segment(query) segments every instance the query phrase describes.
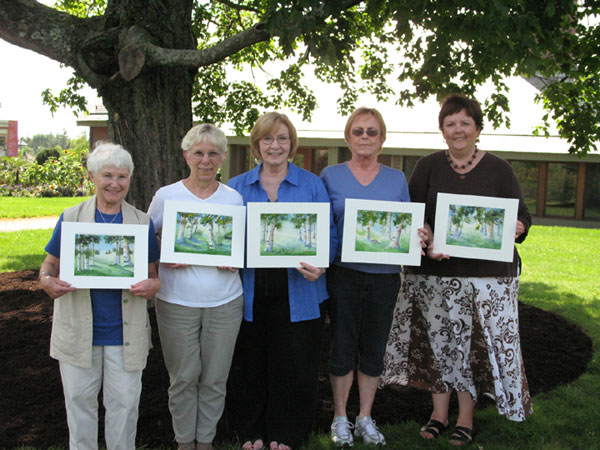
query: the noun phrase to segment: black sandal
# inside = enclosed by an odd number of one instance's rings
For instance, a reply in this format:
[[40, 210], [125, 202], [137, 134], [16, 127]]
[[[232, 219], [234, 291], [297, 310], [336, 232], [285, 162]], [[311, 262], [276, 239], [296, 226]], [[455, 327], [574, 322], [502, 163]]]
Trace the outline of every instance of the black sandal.
[[454, 431], [452, 433], [449, 438], [450, 443], [455, 446], [463, 446], [467, 445], [471, 443], [474, 435], [473, 430], [466, 427], [460, 426], [456, 426]]
[[441, 422], [433, 419], [430, 419], [427, 424], [420, 428], [420, 433], [425, 432], [431, 434], [433, 438], [427, 438], [421, 437], [426, 440], [435, 439], [439, 437], [441, 433], [442, 433], [449, 427]]

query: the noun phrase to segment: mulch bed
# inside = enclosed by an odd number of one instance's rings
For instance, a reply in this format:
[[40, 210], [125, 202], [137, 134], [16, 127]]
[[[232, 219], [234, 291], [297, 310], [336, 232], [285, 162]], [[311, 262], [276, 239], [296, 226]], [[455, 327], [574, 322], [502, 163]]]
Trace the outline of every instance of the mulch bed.
[[[40, 449], [55, 446], [68, 447], [68, 435], [58, 363], [48, 356], [52, 308], [52, 301], [37, 286], [37, 271], [25, 271], [0, 274], [0, 360], [2, 364], [0, 374], [0, 447], [32, 446]], [[520, 303], [520, 331], [526, 371], [532, 396], [575, 380], [585, 371], [593, 352], [591, 340], [578, 327], [560, 316]], [[143, 378], [143, 389], [138, 427], [138, 444], [151, 447], [168, 446], [174, 443], [167, 403], [168, 376], [163, 364], [154, 315], [152, 310], [154, 348], [151, 352]], [[429, 418], [431, 403], [429, 393], [404, 387], [386, 387], [378, 392], [373, 413], [379, 425], [414, 420], [422, 424]], [[321, 356], [322, 367], [319, 385], [320, 399], [315, 431], [328, 432], [333, 412], [328, 376], [326, 370], [327, 340], [324, 339]], [[348, 406], [348, 413], [351, 418], [358, 413], [358, 397], [354, 388]], [[217, 440], [230, 439], [223, 419], [219, 426]]]

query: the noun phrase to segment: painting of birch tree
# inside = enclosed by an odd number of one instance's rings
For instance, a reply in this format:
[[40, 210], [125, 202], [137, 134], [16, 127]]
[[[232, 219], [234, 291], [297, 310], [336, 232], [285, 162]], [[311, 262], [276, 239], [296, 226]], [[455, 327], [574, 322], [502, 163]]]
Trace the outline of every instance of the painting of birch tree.
[[74, 275], [79, 276], [134, 277], [135, 236], [113, 235], [81, 234], [75, 234], [75, 244]]
[[412, 214], [403, 212], [364, 210], [357, 210], [355, 251], [370, 252], [409, 253], [412, 219]]
[[317, 254], [317, 214], [287, 214], [265, 213], [260, 215], [260, 255], [265, 256], [301, 256], [308, 255], [313, 256]]
[[181, 212], [177, 212], [176, 221], [174, 247], [175, 252], [201, 254], [222, 255], [231, 256], [232, 252], [232, 244], [231, 246], [232, 235], [233, 217], [225, 215], [203, 213]]
[[470, 247], [490, 249], [498, 249], [502, 248], [503, 227], [505, 214], [505, 210], [501, 208], [491, 208], [459, 205], [451, 204], [448, 211], [448, 227], [446, 237], [446, 244], [466, 247]]

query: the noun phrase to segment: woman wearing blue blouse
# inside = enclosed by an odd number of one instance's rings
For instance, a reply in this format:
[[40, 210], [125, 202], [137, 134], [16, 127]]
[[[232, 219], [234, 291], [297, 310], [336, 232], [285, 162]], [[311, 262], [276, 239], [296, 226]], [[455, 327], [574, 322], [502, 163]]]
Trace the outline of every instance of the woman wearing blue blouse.
[[[102, 387], [105, 411], [104, 428], [107, 449], [135, 449], [138, 408], [142, 386], [142, 374], [151, 344], [147, 301], [152, 299], [161, 286], [156, 265], [160, 257], [160, 250], [152, 222], [147, 215], [125, 201], [134, 167], [130, 154], [119, 145], [100, 141], [86, 161], [89, 175], [96, 188], [96, 194], [88, 200], [63, 212], [45, 249], [48, 253], [40, 269], [40, 286], [54, 301], [54, 307], [50, 348], [50, 356], [58, 360], [63, 387], [69, 432], [69, 448], [74, 449], [98, 449], [98, 396]], [[114, 224], [148, 224], [148, 278], [132, 285], [130, 289], [77, 289], [60, 278], [61, 232], [63, 221]]]
[[[243, 444], [242, 450], [260, 450], [268, 443], [269, 450], [288, 450], [299, 445], [311, 433], [316, 405], [319, 358], [324, 309], [322, 304], [328, 297], [324, 275], [325, 269], [302, 263], [300, 268], [243, 269], [241, 274], [244, 292], [244, 317], [238, 337], [229, 380], [227, 407], [229, 423]], [[249, 202], [329, 202], [329, 197], [321, 179], [289, 162], [296, 153], [298, 140], [295, 128], [285, 114], [270, 112], [258, 118], [251, 132], [251, 146], [253, 155], [262, 162], [254, 169], [230, 180], [229, 185], [243, 195], [245, 205]], [[330, 256], [336, 255], [338, 234], [332, 220], [330, 242]]]
[[[383, 359], [400, 283], [400, 266], [394, 265], [340, 262], [341, 244], [338, 254], [328, 272], [327, 285], [330, 294], [331, 344], [329, 368], [335, 410], [331, 431], [332, 440], [337, 446], [353, 445], [352, 431], [366, 443], [385, 445], [385, 440], [371, 417], [371, 411], [383, 366]], [[345, 129], [345, 139], [352, 153], [351, 161], [326, 168], [322, 171], [321, 177], [330, 195], [332, 208], [340, 241], [343, 232], [345, 203], [346, 198], [397, 201], [406, 202], [410, 201], [406, 178], [401, 171], [387, 167], [378, 162], [378, 155], [386, 138], [386, 126], [380, 113], [375, 109], [361, 107], [353, 112], [347, 121]], [[360, 410], [354, 424], [347, 419], [346, 406], [353, 380], [356, 367], [360, 402]], [[354, 355], [358, 352], [358, 363], [355, 368]]]

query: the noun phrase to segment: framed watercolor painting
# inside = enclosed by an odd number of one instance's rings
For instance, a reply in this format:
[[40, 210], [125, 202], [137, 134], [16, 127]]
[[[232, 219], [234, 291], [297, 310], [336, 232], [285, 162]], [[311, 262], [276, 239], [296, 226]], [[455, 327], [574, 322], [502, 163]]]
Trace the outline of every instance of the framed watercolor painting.
[[300, 267], [300, 261], [318, 267], [329, 267], [329, 248], [330, 204], [326, 203], [281, 202], [267, 203], [257, 203], [249, 202], [247, 206], [247, 266], [256, 268], [263, 267], [272, 267], [289, 268]]
[[86, 223], [82, 222], [62, 222], [61, 240], [60, 278], [78, 288], [112, 288], [129, 289], [133, 284], [148, 278], [148, 225]]
[[188, 202], [168, 200], [164, 203], [163, 224], [161, 242], [161, 262], [211, 266], [227, 266], [240, 268], [244, 266], [245, 218], [245, 206], [210, 203]]
[[355, 199], [346, 199], [345, 204], [344, 224], [341, 261], [346, 262], [371, 263], [403, 265], [420, 265], [421, 259], [421, 245], [417, 230], [423, 226], [425, 203], [398, 202]]
[[436, 211], [436, 229], [434, 235], [434, 252], [442, 253], [464, 258], [479, 259], [509, 262], [513, 260], [513, 256], [518, 207], [518, 199], [438, 193]]

